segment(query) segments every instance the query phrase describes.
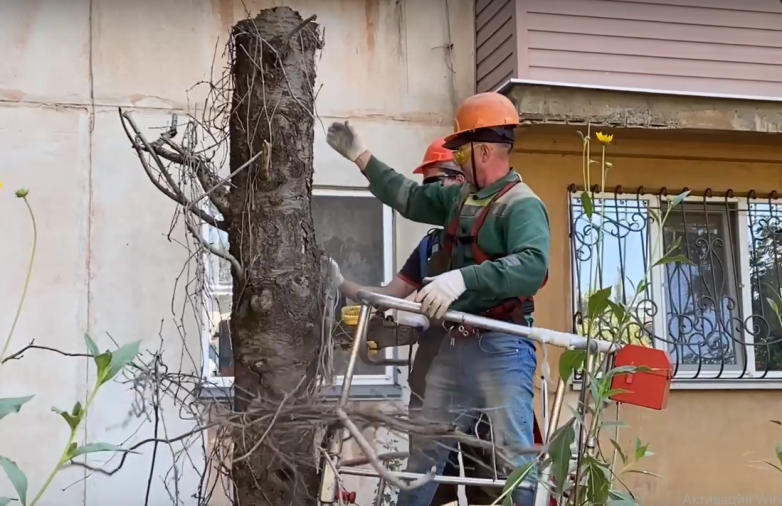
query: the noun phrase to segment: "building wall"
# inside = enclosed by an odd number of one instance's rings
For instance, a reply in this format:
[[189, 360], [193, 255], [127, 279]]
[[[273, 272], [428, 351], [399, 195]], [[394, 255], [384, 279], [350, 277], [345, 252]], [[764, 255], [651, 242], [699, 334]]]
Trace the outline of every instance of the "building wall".
[[[770, 420], [779, 419], [779, 379], [774, 390], [751, 390], [738, 388], [739, 380], [731, 384], [712, 383], [711, 390], [672, 390], [666, 410], [656, 411], [626, 406], [621, 407], [620, 419], [631, 427], [620, 430], [620, 444], [632, 450], [637, 435], [655, 454], [638, 467], [661, 476], [626, 475], [627, 482], [641, 505], [650, 506], [680, 504], [706, 503], [706, 498], [752, 498], [747, 504], [759, 503], [757, 496], [782, 496], [782, 482], [777, 471], [759, 461], [764, 459], [775, 462], [774, 448], [782, 433]], [[738, 193], [754, 190], [760, 193], [782, 188], [782, 150], [769, 139], [755, 143], [743, 143], [727, 136], [712, 142], [704, 139], [688, 140], [678, 133], [661, 133], [655, 136], [643, 131], [617, 130], [607, 155], [613, 166], [609, 175], [609, 186], [634, 189], [642, 186], [650, 190], [666, 187], [674, 194], [686, 187], [697, 193], [710, 188], [716, 192], [731, 189]], [[512, 164], [547, 206], [552, 229], [551, 266], [548, 284], [536, 298], [536, 325], [563, 331], [572, 331], [573, 310], [562, 294], [571, 294], [571, 272], [568, 201], [570, 184], [582, 185], [581, 140], [574, 128], [552, 130], [534, 127], [521, 133]], [[549, 349], [548, 360], [556, 380], [560, 350]], [[569, 389], [565, 402], [575, 407], [577, 393]], [[613, 448], [607, 443], [603, 449], [609, 459]], [[562, 423], [570, 418], [568, 409], [564, 407]], [[593, 159], [599, 160], [599, 147], [594, 146]], [[615, 410], [611, 406], [606, 416], [611, 419]], [[606, 270], [614, 270], [617, 266], [606, 266]], [[538, 409], [540, 413], [540, 394], [538, 390]]]
[[518, 76], [518, 56], [519, 52], [517, 34], [516, 2], [503, 0], [481, 0], [476, 2], [475, 11], [476, 21], [475, 25], [476, 35], [475, 41], [476, 55], [476, 92], [493, 91], [497, 89], [509, 79]]
[[761, 0], [735, 2], [728, 0], [520, 0], [485, 0], [477, 3], [477, 42], [479, 91], [496, 89], [498, 79], [505, 75], [531, 80], [688, 92], [777, 97], [782, 93], [778, 84], [782, 79], [782, 3]]
[[[182, 0], [123, 2], [118, 0], [14, 1], [0, 3], [0, 45], [5, 48], [0, 67], [0, 150], [3, 154], [0, 231], [5, 238], [0, 269], [0, 307], [14, 308], [23, 285], [31, 232], [25, 206], [11, 195], [17, 187], [28, 186], [40, 231], [35, 270], [25, 310], [10, 349], [15, 350], [30, 342], [74, 352], [84, 351], [83, 333], [90, 333], [103, 348], [140, 339], [143, 349], [165, 348], [165, 361], [179, 364], [185, 349], [196, 351], [182, 363], [185, 373], [201, 370], [201, 333], [176, 281], [188, 258], [184, 231], [177, 227], [167, 239], [174, 208], [147, 180], [121, 129], [116, 107], [131, 111], [142, 128], [165, 126], [172, 112], [183, 112], [203, 98], [203, 89], [190, 89], [222, 66], [221, 51], [231, 24], [245, 15], [245, 6], [253, 13], [278, 1]], [[349, 118], [373, 153], [409, 175], [431, 140], [451, 130], [454, 106], [473, 91], [474, 76], [471, 2], [417, 2], [382, 0], [291, 1], [304, 17], [315, 14], [325, 30], [325, 47], [318, 65], [318, 115], [315, 150], [315, 185], [334, 187], [366, 187], [366, 182], [355, 168], [330, 150], [324, 141], [329, 122]], [[85, 397], [95, 373], [90, 363], [38, 351], [1, 368], [0, 397], [37, 394], [18, 415], [3, 418], [0, 454], [16, 461], [29, 477], [31, 494], [39, 488], [68, 437], [66, 424], [49, 410], [53, 406], [66, 409]], [[145, 447], [142, 454], [129, 457], [122, 470], [111, 478], [72, 467], [61, 472], [41, 505], [143, 504], [152, 448]], [[110, 385], [97, 400], [81, 439], [128, 445], [153, 436], [152, 425], [128, 414], [134, 397], [127, 385]], [[426, 228], [397, 218], [394, 249], [399, 263], [405, 259]], [[166, 406], [164, 418], [169, 435], [191, 430], [192, 423], [180, 420], [173, 406]], [[190, 505], [199, 476], [187, 472], [180, 484], [182, 501]], [[168, 492], [159, 478], [153, 480], [150, 504], [169, 504]], [[157, 471], [171, 467], [171, 451], [158, 451]], [[0, 311], [0, 328], [11, 327], [12, 310]], [[0, 479], [0, 496], [14, 496], [8, 480]], [[101, 465], [109, 456], [89, 458], [91, 465]], [[363, 483], [362, 502], [375, 486]], [[191, 447], [190, 457], [198, 461], [200, 451]]]

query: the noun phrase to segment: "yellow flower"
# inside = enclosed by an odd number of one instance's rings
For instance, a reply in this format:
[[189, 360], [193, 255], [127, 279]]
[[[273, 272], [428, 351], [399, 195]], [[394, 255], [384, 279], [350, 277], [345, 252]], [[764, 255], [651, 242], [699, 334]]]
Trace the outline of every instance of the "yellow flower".
[[3, 187], [2, 182], [2, 181], [0, 181], [0, 189], [2, 189], [2, 185]]
[[598, 140], [599, 141], [604, 144], [609, 144], [612, 142], [613, 138], [613, 134], [608, 135], [601, 132], [596, 132], [596, 136]]

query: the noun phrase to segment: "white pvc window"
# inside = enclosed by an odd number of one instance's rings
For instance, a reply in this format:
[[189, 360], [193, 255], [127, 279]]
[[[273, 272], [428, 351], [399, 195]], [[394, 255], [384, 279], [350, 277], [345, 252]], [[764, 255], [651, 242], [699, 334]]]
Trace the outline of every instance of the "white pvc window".
[[[368, 190], [321, 189], [316, 187], [313, 191], [312, 211], [317, 237], [326, 254], [337, 260], [345, 277], [362, 285], [377, 286], [386, 284], [392, 280], [394, 275], [394, 224], [393, 211], [378, 200]], [[219, 323], [230, 318], [231, 288], [230, 267], [226, 261], [206, 253], [205, 268], [209, 285], [203, 311], [204, 327], [204, 350], [205, 362], [204, 375], [209, 382], [219, 387], [229, 387], [233, 381], [229, 368], [222, 368], [222, 364], [227, 362], [224, 353], [220, 348]], [[393, 384], [395, 380], [395, 370], [393, 366], [370, 366], [358, 361], [353, 385], [376, 385]], [[342, 383], [349, 352], [338, 349], [334, 351], [335, 380], [336, 386]], [[210, 242], [223, 248], [227, 247], [227, 234], [205, 224], [203, 234]], [[395, 349], [387, 348], [383, 352], [387, 358], [395, 358]], [[355, 303], [342, 297], [337, 316], [342, 306]]]

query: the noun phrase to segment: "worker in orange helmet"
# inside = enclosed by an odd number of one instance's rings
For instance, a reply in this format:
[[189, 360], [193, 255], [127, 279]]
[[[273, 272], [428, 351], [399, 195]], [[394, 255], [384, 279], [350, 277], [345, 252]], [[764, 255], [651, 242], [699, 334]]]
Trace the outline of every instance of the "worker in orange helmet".
[[[463, 102], [456, 113], [455, 131], [445, 138], [444, 147], [451, 149], [469, 184], [448, 186], [418, 184], [388, 167], [363, 146], [359, 137], [347, 123], [332, 123], [327, 134], [328, 145], [358, 166], [369, 181], [369, 190], [380, 200], [410, 220], [445, 227], [439, 250], [429, 259], [428, 276], [415, 298], [427, 316], [440, 321], [449, 309], [528, 326], [533, 324], [534, 296], [547, 281], [550, 249], [550, 227], [546, 207], [510, 164], [516, 128], [520, 123], [517, 109], [506, 96], [493, 92], [475, 94]], [[510, 462], [505, 472], [531, 464], [529, 478], [535, 480], [535, 425], [533, 405], [534, 378], [537, 362], [535, 342], [514, 335], [463, 325], [457, 328], [444, 322], [450, 329], [427, 375], [422, 417], [436, 423], [452, 424], [465, 432], [474, 422], [476, 411], [488, 414], [497, 445]], [[423, 474], [433, 467], [441, 473], [449, 452], [449, 443], [426, 438], [408, 458], [407, 472]], [[398, 503], [407, 506], [429, 506], [439, 485], [434, 481], [420, 487], [399, 492]], [[511, 495], [514, 506], [531, 506], [534, 502], [534, 488], [517, 487]]]
[[[406, 261], [403, 267], [389, 284], [383, 287], [364, 287], [353, 281], [344, 278], [336, 261], [329, 257], [329, 277], [332, 281], [332, 286], [339, 289], [346, 298], [357, 300], [357, 292], [361, 289], [403, 299], [408, 297], [421, 288], [423, 279], [428, 276], [428, 262], [433, 253], [437, 251], [441, 229], [432, 229], [422, 239]], [[440, 347], [440, 343], [446, 332], [440, 325], [429, 329], [429, 320], [424, 316], [399, 311], [397, 318], [401, 323], [419, 328], [418, 348], [415, 354], [408, 380], [411, 391], [409, 406], [411, 414], [420, 411], [423, 403], [426, 375], [432, 362]], [[423, 185], [451, 186], [464, 184], [465, 178], [459, 166], [455, 161], [453, 151], [444, 148], [444, 139], [440, 138], [432, 142], [428, 147], [421, 163], [412, 173], [423, 175]]]

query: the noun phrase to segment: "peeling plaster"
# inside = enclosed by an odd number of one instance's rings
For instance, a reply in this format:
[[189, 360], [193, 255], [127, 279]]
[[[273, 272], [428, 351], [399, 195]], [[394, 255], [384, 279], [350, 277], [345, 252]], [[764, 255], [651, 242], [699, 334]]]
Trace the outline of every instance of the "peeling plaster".
[[668, 95], [619, 91], [518, 84], [507, 95], [515, 103], [524, 124], [598, 125], [619, 128], [625, 128], [772, 133], [782, 133], [782, 106], [776, 102], [768, 102], [700, 97], [684, 97]]

